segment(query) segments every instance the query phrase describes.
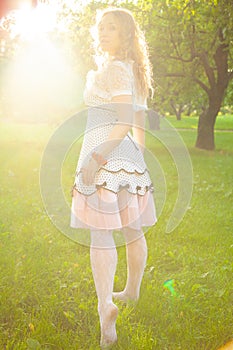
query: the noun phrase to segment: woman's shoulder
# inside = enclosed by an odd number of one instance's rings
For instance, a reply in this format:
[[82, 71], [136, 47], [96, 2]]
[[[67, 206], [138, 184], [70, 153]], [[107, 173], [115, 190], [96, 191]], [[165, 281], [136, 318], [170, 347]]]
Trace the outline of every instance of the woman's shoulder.
[[87, 72], [86, 76], [86, 80], [92, 82], [97, 79], [102, 79], [100, 80], [109, 79], [114, 79], [114, 77], [118, 77], [122, 75], [127, 76], [129, 76], [128, 77], [132, 75], [132, 70], [130, 62], [115, 59], [111, 59], [98, 66], [97, 65], [97, 69], [92, 69]]
[[113, 59], [108, 61], [107, 66], [110, 69], [119, 69], [117, 70], [121, 69], [131, 71], [133, 62], [134, 61], [126, 60]]
[[126, 61], [123, 61], [115, 59], [110, 61], [106, 64], [105, 71], [105, 73], [108, 79], [109, 80], [114, 82], [116, 80], [122, 79], [130, 81], [132, 81], [133, 75], [132, 67], [130, 63]]

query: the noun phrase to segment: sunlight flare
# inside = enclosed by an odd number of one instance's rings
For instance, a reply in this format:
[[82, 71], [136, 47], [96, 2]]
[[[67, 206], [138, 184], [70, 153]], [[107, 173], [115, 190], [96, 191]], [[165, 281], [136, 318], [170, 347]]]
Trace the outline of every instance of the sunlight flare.
[[[73, 45], [69, 38], [69, 16], [61, 12], [61, 1], [49, 1], [45, 3], [38, 3], [37, 7], [33, 8], [25, 2], [19, 9], [14, 11], [5, 18], [2, 25], [9, 34], [16, 48], [13, 57], [8, 62], [7, 69], [4, 76], [5, 103], [7, 106], [7, 114], [12, 116], [18, 120], [48, 121], [53, 119], [60, 120], [64, 118], [71, 113], [70, 111], [76, 110], [77, 106], [80, 102], [79, 87], [82, 83], [81, 78], [77, 72], [78, 58], [78, 53], [73, 51]], [[73, 1], [69, 1], [66, 5], [71, 6]]]
[[15, 16], [15, 23], [12, 27], [11, 35], [14, 37], [18, 36], [24, 40], [32, 40], [42, 34], [47, 33], [55, 29], [57, 22], [57, 17], [56, 8], [53, 6], [41, 3], [37, 7], [33, 9], [29, 6], [23, 6], [19, 10], [15, 11], [14, 18]]

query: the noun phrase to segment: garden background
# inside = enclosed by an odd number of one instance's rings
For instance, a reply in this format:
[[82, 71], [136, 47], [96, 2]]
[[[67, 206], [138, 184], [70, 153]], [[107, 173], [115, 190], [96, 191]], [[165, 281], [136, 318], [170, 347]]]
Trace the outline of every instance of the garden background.
[[[97, 312], [97, 302], [89, 261], [89, 249], [70, 240], [60, 232], [46, 214], [40, 191], [40, 165], [47, 143], [58, 127], [76, 113], [83, 109], [82, 92], [87, 71], [94, 67], [89, 29], [95, 20], [96, 9], [112, 5], [123, 6], [132, 10], [145, 32], [150, 50], [154, 73], [155, 93], [148, 106], [161, 115], [161, 128], [153, 134], [148, 127], [147, 147], [159, 161], [166, 177], [166, 201], [157, 224], [146, 233], [149, 254], [139, 302], [125, 306], [119, 302], [120, 313], [117, 323], [119, 338], [114, 349], [197, 350], [215, 350], [233, 338], [232, 317], [233, 289], [232, 285], [233, 257], [232, 219], [233, 131], [233, 65], [232, 58], [233, 8], [231, 0], [184, 0], [83, 2], [73, 1], [38, 1], [37, 7], [13, 11], [1, 19], [0, 40], [0, 103], [0, 206], [0, 262], [0, 349], [94, 350], [99, 348], [99, 326]], [[190, 154], [193, 170], [193, 187], [192, 198], [182, 221], [170, 234], [166, 233], [166, 224], [176, 202], [179, 175], [166, 147], [154, 136], [163, 132], [164, 119], [178, 130]], [[78, 155], [78, 146], [67, 158], [64, 165], [63, 182], [66, 191], [72, 186], [75, 166]], [[118, 247], [119, 261], [115, 281], [115, 290], [122, 290], [126, 277], [125, 248]], [[174, 280], [175, 295], [163, 286], [167, 280]]]

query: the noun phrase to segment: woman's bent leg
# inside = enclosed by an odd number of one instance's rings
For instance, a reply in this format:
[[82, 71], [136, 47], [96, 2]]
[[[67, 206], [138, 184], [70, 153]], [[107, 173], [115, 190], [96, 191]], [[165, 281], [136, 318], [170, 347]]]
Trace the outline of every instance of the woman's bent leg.
[[92, 271], [98, 300], [98, 310], [100, 319], [101, 333], [101, 346], [104, 347], [116, 342], [117, 337], [115, 325], [118, 312], [116, 305], [112, 301], [112, 296], [114, 280], [117, 262], [117, 253], [113, 236], [111, 231], [105, 230], [93, 230], [91, 233], [91, 242], [90, 255]]
[[143, 232], [134, 230], [130, 228], [126, 228], [123, 230], [126, 242], [127, 267], [127, 280], [126, 285], [123, 291], [117, 293], [113, 293], [113, 297], [120, 300], [125, 301], [130, 300], [128, 299], [134, 300], [138, 300], [140, 292], [140, 288], [143, 275], [146, 264], [147, 256], [147, 247], [146, 240], [144, 236]]

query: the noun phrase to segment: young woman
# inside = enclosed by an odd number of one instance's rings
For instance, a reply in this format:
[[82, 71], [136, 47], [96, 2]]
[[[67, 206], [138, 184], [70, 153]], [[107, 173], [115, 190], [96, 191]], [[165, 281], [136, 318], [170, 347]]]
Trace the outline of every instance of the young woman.
[[[108, 9], [103, 11], [97, 20], [96, 56], [98, 60], [98, 70], [88, 72], [84, 97], [85, 103], [89, 107], [86, 131], [78, 163], [73, 192], [71, 226], [77, 228], [89, 228], [91, 232], [91, 244], [90, 253], [92, 270], [98, 299], [98, 308], [101, 330], [101, 344], [103, 348], [117, 341], [117, 337], [115, 324], [118, 312], [118, 308], [113, 302], [112, 298], [125, 301], [131, 299], [136, 301], [139, 297], [139, 292], [147, 257], [147, 244], [141, 227], [155, 225], [156, 217], [152, 192], [153, 188], [147, 167], [144, 161], [143, 152], [145, 139], [144, 130], [146, 102], [151, 86], [151, 72], [146, 43], [143, 35], [130, 12], [124, 9]], [[127, 254], [128, 274], [125, 289], [118, 293], [113, 293], [114, 278], [117, 262], [117, 253], [113, 236], [113, 230], [121, 230], [125, 236]]]

